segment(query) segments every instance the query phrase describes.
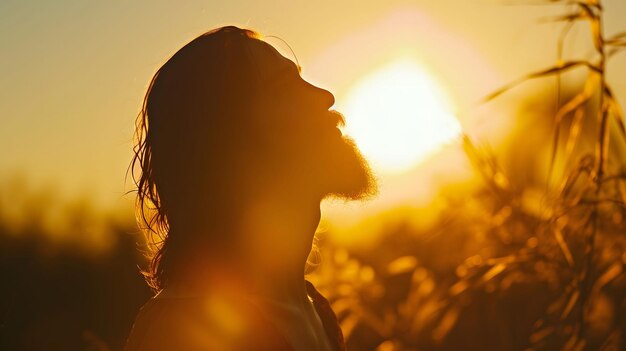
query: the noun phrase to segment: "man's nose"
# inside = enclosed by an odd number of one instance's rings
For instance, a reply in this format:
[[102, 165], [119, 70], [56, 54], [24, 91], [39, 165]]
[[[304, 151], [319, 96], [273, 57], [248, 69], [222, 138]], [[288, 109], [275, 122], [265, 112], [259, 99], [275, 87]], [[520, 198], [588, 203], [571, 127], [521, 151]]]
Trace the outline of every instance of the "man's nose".
[[324, 97], [326, 104], [329, 109], [335, 104], [335, 98], [333, 94], [329, 91], [324, 89], [319, 88], [322, 90], [322, 94]]
[[312, 89], [313, 89], [316, 100], [320, 102], [326, 109], [330, 109], [335, 103], [335, 98], [333, 94], [329, 91], [325, 89], [315, 86], [311, 84]]

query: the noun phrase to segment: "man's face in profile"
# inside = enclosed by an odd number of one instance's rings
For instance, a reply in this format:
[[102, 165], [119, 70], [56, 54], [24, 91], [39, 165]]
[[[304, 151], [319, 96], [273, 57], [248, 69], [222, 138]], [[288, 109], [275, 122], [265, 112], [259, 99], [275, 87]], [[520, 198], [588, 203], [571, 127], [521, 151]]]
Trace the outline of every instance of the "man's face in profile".
[[262, 89], [261, 107], [269, 117], [265, 122], [274, 123], [270, 142], [277, 146], [276, 157], [286, 162], [289, 175], [302, 182], [301, 186], [310, 187], [323, 197], [332, 196], [347, 199], [360, 199], [376, 193], [376, 185], [369, 166], [351, 138], [342, 135], [339, 127], [343, 126], [343, 116], [335, 111], [329, 110], [335, 103], [334, 96], [329, 92], [310, 84], [301, 77], [299, 67], [290, 60], [284, 57], [270, 45], [260, 40], [253, 40], [250, 46], [250, 57], [256, 62]]

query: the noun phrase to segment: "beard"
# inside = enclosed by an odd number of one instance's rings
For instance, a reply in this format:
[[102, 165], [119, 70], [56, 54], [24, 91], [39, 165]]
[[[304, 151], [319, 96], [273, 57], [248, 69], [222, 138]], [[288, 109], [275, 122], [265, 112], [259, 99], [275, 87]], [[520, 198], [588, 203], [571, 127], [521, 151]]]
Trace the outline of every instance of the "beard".
[[369, 164], [358, 148], [353, 139], [340, 133], [339, 128], [345, 125], [345, 119], [342, 114], [334, 110], [329, 110], [325, 119], [318, 116], [311, 117], [312, 120], [321, 120], [329, 122], [323, 126], [319, 126], [318, 133], [308, 133], [308, 137], [303, 137], [306, 145], [304, 154], [309, 155], [303, 158], [308, 165], [307, 172], [309, 178], [306, 182], [317, 188], [323, 199], [362, 200], [372, 197], [377, 194], [378, 189], [376, 180]]
[[324, 194], [324, 198], [330, 198], [346, 200], [360, 200], [369, 198], [373, 196], [377, 193], [377, 183], [369, 164], [358, 148], [354, 141], [349, 137], [345, 136], [341, 136], [338, 141], [330, 144], [328, 150], [319, 154], [323, 157], [319, 161], [320, 167], [318, 171], [319, 178]]
[[[302, 114], [296, 121], [313, 121], [309, 123], [285, 123], [280, 131], [266, 134], [268, 139], [260, 145], [267, 145], [269, 149], [259, 153], [258, 147], [253, 152], [257, 169], [265, 169], [269, 170], [268, 176], [259, 178], [261, 183], [266, 185], [276, 179], [275, 174], [283, 175], [276, 186], [297, 191], [310, 192], [323, 199], [330, 198], [345, 200], [362, 200], [375, 196], [378, 190], [377, 183], [369, 164], [358, 148], [354, 140], [347, 136], [341, 135], [337, 127], [344, 125], [344, 118], [338, 111], [326, 111], [326, 116]], [[266, 155], [259, 159], [259, 154]]]

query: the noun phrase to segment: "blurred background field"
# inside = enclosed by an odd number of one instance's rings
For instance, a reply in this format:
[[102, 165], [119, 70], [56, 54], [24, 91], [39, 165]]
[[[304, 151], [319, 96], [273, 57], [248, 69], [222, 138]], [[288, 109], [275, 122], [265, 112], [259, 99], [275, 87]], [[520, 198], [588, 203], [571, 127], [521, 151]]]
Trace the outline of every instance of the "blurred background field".
[[[0, 78], [0, 278], [0, 350], [120, 350], [139, 307], [152, 295], [139, 273], [146, 244], [135, 223], [130, 183], [123, 180], [131, 154], [133, 121], [152, 73], [176, 48], [208, 28], [234, 22], [286, 40], [294, 49], [306, 78], [335, 92], [338, 110], [346, 114], [348, 131], [372, 160], [381, 185], [380, 198], [366, 203], [324, 202], [316, 269], [308, 276], [330, 300], [339, 318], [350, 350], [618, 350], [626, 348], [626, 210], [623, 117], [616, 103], [626, 98], [626, 63], [618, 52], [626, 46], [622, 33], [626, 6], [621, 0], [604, 0], [602, 12], [595, 1], [514, 2], [449, 0], [434, 2], [321, 2], [306, 5], [287, 2], [217, 4], [197, 2], [175, 7], [165, 2], [135, 3], [110, 2], [105, 6], [66, 1], [64, 6], [11, 1], [0, 3]], [[514, 79], [552, 67], [544, 77], [530, 80], [487, 102], [481, 99]], [[402, 95], [397, 91], [381, 97], [382, 105], [363, 105], [395, 87], [428, 93]], [[384, 115], [393, 128], [381, 130], [364, 110]], [[278, 41], [273, 42], [290, 58], [293, 54]], [[571, 21], [571, 29], [560, 47], [560, 38]], [[440, 125], [444, 132], [427, 128]]]

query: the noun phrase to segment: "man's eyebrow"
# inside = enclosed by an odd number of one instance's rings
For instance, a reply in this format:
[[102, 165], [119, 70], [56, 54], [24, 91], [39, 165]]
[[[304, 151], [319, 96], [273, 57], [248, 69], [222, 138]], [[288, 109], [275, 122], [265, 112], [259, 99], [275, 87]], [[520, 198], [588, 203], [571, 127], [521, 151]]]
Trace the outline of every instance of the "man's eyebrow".
[[287, 79], [293, 75], [293, 76], [297, 75], [297, 76], [301, 77], [302, 69], [300, 65], [293, 62], [294, 61], [288, 60], [289, 62], [281, 67], [280, 67], [276, 73], [277, 74], [286, 78]]
[[299, 74], [303, 73], [302, 72], [302, 67], [298, 64], [290, 60], [288, 61], [290, 62], [289, 66], [291, 66], [291, 67], [296, 69]]

